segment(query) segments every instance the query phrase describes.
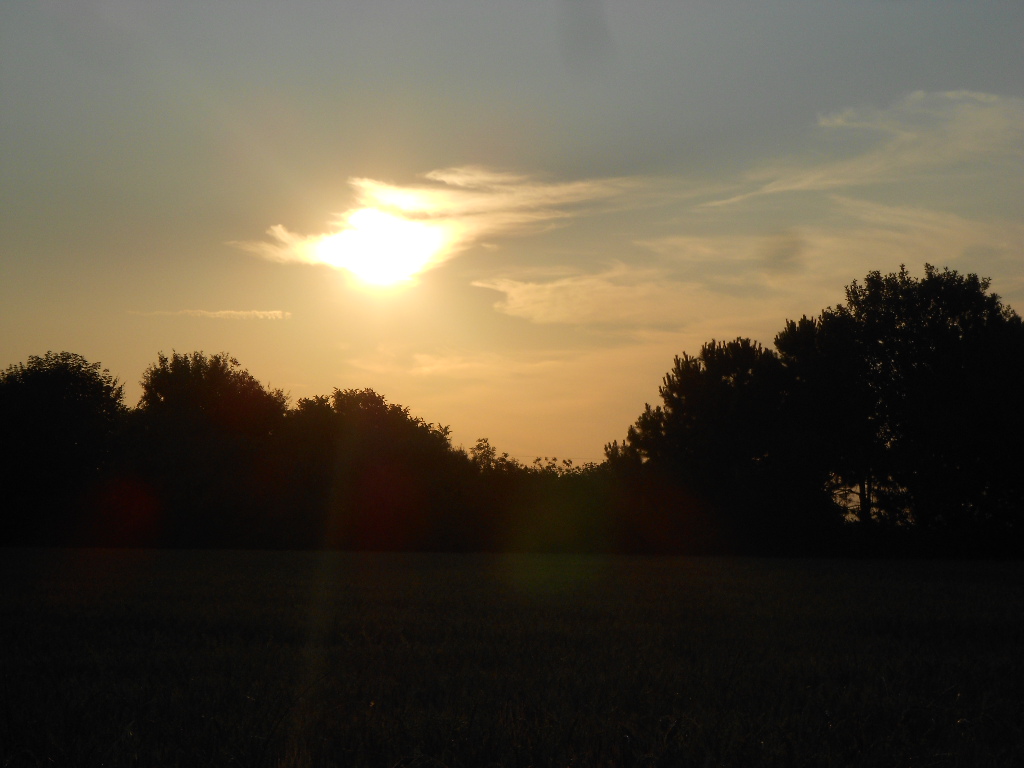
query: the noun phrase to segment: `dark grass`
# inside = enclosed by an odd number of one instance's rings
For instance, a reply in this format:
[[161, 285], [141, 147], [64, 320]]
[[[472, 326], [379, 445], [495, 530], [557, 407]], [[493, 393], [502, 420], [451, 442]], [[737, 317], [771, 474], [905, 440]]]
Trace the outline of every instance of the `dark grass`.
[[276, 552], [0, 551], [0, 660], [0, 766], [82, 765], [136, 766], [1024, 766], [1024, 567], [1021, 563], [852, 561], [281, 553]]

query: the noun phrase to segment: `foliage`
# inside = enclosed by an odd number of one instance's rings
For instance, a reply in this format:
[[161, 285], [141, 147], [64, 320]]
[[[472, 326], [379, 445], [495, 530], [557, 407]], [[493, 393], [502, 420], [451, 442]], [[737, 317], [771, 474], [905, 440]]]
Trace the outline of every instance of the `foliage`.
[[234, 358], [226, 353], [207, 355], [200, 351], [182, 355], [175, 351], [170, 358], [160, 352], [157, 362], [146, 369], [141, 382], [142, 390], [139, 408], [142, 412], [167, 423], [211, 426], [233, 433], [255, 436], [269, 432], [277, 425], [287, 406], [287, 396], [280, 390], [268, 390]]
[[666, 486], [665, 509], [657, 526], [671, 529], [674, 544], [690, 551], [799, 549], [821, 543], [823, 512], [829, 505], [824, 479], [804, 457], [801, 446], [788, 439], [786, 372], [777, 354], [748, 339], [740, 338], [730, 342], [708, 342], [696, 356], [677, 356], [660, 389], [662, 406], [647, 405], [621, 445], [616, 442], [606, 448], [611, 467], [630, 483], [627, 498], [636, 495], [636, 486]]
[[27, 362], [12, 365], [0, 373], [0, 431], [3, 435], [0, 458], [0, 488], [4, 489], [7, 510], [0, 541], [13, 542], [40, 541], [49, 536], [65, 542], [79, 522], [73, 517], [74, 506], [83, 504], [91, 491], [100, 483], [108, 465], [116, 431], [124, 414], [123, 387], [107, 370], [77, 354], [51, 351], [42, 356], [30, 356]]
[[279, 469], [272, 450], [272, 439], [283, 423], [288, 400], [281, 390], [269, 390], [227, 353], [208, 355], [200, 350], [189, 354], [174, 352], [169, 358], [161, 353], [156, 362], [147, 368], [142, 379], [142, 395], [127, 430], [122, 468], [125, 479], [146, 489], [143, 494], [125, 499], [129, 506], [120, 516], [132, 519], [144, 514], [158, 516], [157, 530], [149, 531], [158, 541], [175, 546], [245, 546], [255, 543], [259, 529], [252, 522], [266, 515], [275, 499]]
[[484, 437], [478, 439], [474, 447], [469, 450], [469, 458], [476, 470], [482, 473], [490, 473], [507, 474], [520, 472], [526, 469], [521, 464], [504, 452], [498, 455], [497, 449], [492, 446], [488, 438]]
[[333, 491], [327, 531], [329, 545], [363, 549], [460, 549], [466, 547], [473, 527], [468, 511], [465, 483], [470, 471], [467, 456], [452, 449], [448, 427], [429, 423], [411, 414], [409, 408], [392, 403], [371, 389], [335, 389], [330, 399], [334, 423]]
[[696, 358], [685, 354], [676, 358], [659, 391], [663, 404], [654, 408], [648, 406], [627, 435], [628, 450], [636, 452], [641, 458], [667, 470], [687, 474], [688, 481], [718, 483], [718, 471], [730, 472], [745, 464], [755, 464], [766, 456], [770, 435], [777, 429], [779, 389], [777, 383], [779, 365], [775, 355], [748, 338], [723, 343], [713, 341], [704, 345]]
[[803, 446], [805, 461], [824, 477], [837, 502], [849, 509], [849, 496], [855, 492], [858, 503], [854, 512], [862, 522], [869, 523], [873, 520], [871, 500], [879, 490], [886, 475], [884, 442], [876, 426], [875, 397], [866, 384], [870, 367], [853, 318], [847, 313], [825, 311], [821, 318], [802, 317], [799, 321], [787, 321], [784, 330], [776, 336], [775, 343], [787, 375], [786, 431], [792, 442]]
[[659, 391], [661, 404], [647, 405], [622, 441], [606, 445], [606, 463], [579, 465], [547, 456], [524, 465], [481, 438], [468, 450], [452, 445], [449, 427], [428, 422], [371, 389], [341, 388], [289, 404], [285, 393], [264, 386], [227, 353], [163, 353], [144, 372], [138, 406], [125, 410], [122, 385], [101, 367], [71, 353], [48, 353], [0, 373], [0, 421], [5, 435], [0, 476], [7, 503], [0, 543], [91, 544], [126, 546], [316, 548], [372, 550], [666, 552], [809, 554], [841, 552], [1020, 554], [1024, 549], [1024, 473], [1024, 397], [1024, 324], [980, 278], [926, 265], [923, 278], [874, 272], [847, 287], [845, 303], [785, 324], [772, 350], [746, 338], [705, 343], [696, 355], [677, 356]]
[[1024, 410], [1018, 389], [1024, 373], [1024, 328], [1019, 317], [988, 290], [988, 280], [926, 265], [923, 279], [915, 279], [904, 269], [884, 276], [875, 271], [847, 288], [847, 304], [825, 310], [819, 318], [789, 325], [776, 341], [786, 362], [800, 379], [803, 396], [818, 409], [827, 402], [834, 416], [822, 422], [832, 444], [833, 470], [841, 485], [857, 488], [859, 516], [864, 523], [876, 519], [947, 529], [1014, 528], [1024, 496], [1019, 467], [1024, 455], [1019, 446]]
[[924, 278], [912, 278], [905, 268], [886, 276], [876, 271], [847, 287], [845, 304], [824, 310], [819, 317], [788, 321], [775, 340], [777, 354], [746, 339], [705, 345], [697, 356], [677, 357], [660, 390], [662, 405], [646, 407], [623, 441], [607, 445], [606, 456], [632, 496], [659, 487], [678, 524], [691, 523], [684, 538], [700, 546], [699, 521], [714, 524], [713, 538], [725, 534], [727, 550], [742, 549], [754, 539], [783, 551], [802, 537], [810, 547], [819, 549], [834, 537], [834, 525], [843, 509], [868, 527], [880, 522], [943, 533], [949, 546], [1019, 546], [1024, 535], [1019, 515], [1024, 502], [1024, 480], [1019, 470], [1024, 458], [1019, 436], [1024, 428], [1024, 401], [1018, 393], [1024, 374], [1024, 330], [1019, 316], [988, 291], [990, 281], [925, 264]]

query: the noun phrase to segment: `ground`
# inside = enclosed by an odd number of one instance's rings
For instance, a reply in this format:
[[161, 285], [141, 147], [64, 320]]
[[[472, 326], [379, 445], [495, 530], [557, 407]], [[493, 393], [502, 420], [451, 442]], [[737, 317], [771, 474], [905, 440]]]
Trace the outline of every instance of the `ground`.
[[9, 550], [0, 552], [0, 666], [0, 765], [321, 766], [919, 766], [982, 766], [1024, 764], [1024, 622], [1024, 564], [1012, 562], [763, 560], [755, 559], [233, 552], [160, 552], [121, 550]]

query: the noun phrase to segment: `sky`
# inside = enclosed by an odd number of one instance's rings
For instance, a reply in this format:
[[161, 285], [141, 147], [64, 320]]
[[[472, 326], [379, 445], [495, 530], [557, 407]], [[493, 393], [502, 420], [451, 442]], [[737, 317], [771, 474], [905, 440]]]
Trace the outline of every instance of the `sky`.
[[129, 406], [138, 402], [142, 374], [161, 352], [228, 352], [263, 383], [298, 398], [369, 386], [427, 421], [450, 426], [454, 444], [471, 447], [479, 437], [526, 463], [541, 455], [600, 462], [606, 442], [621, 440], [678, 356], [714, 339], [749, 337], [769, 346], [786, 321], [843, 302], [845, 285], [873, 270], [922, 272], [925, 262], [987, 277], [1006, 303], [1024, 313], [1024, 4], [1017, 0], [675, 0], [384, 0], [376, 1], [0, 0], [0, 368], [49, 351], [75, 351], [123, 380]]

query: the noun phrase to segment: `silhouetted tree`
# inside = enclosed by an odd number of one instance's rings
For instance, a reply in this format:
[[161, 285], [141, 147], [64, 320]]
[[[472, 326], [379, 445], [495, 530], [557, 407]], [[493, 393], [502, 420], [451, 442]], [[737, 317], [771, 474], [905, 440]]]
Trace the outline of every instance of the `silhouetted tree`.
[[407, 407], [392, 403], [371, 389], [335, 389], [330, 401], [337, 423], [329, 532], [331, 544], [364, 549], [471, 549], [476, 538], [469, 500], [470, 463], [466, 454], [451, 447], [449, 427], [429, 423], [412, 415]]
[[155, 491], [163, 511], [164, 535], [172, 544], [194, 546], [250, 544], [260, 528], [254, 523], [266, 514], [282, 480], [283, 468], [272, 450], [272, 436], [282, 426], [288, 398], [279, 390], [268, 390], [229, 354], [174, 353], [169, 358], [161, 353], [156, 363], [147, 368], [142, 379], [142, 396], [133, 419], [131, 464]]
[[334, 480], [340, 436], [339, 421], [328, 396], [319, 395], [309, 398], [301, 398], [286, 412], [284, 421], [273, 440], [275, 455], [283, 475], [280, 496], [264, 523], [267, 529], [263, 537], [279, 546], [297, 548], [322, 548], [328, 545], [328, 512], [335, 489]]
[[29, 356], [27, 363], [11, 365], [0, 374], [0, 432], [3, 436], [0, 461], [0, 486], [3, 490], [6, 513], [0, 540], [9, 542], [64, 543], [75, 540], [83, 522], [85, 505], [108, 469], [114, 438], [124, 413], [122, 384], [105, 369], [77, 354], [48, 352], [42, 356]]
[[729, 472], [738, 461], [747, 462], [762, 458], [767, 449], [767, 435], [774, 429], [778, 411], [779, 388], [777, 382], [780, 365], [775, 354], [746, 338], [729, 342], [711, 342], [704, 345], [697, 356], [684, 355], [675, 358], [673, 368], [665, 377], [659, 391], [663, 404], [653, 408], [648, 406], [627, 434], [626, 450], [635, 450], [644, 460], [667, 468], [690, 481], [719, 483], [718, 472]]
[[855, 281], [846, 289], [846, 304], [825, 310], [819, 318], [789, 324], [777, 341], [785, 363], [803, 380], [805, 399], [811, 403], [832, 403], [832, 418], [821, 422], [835, 447], [828, 451], [838, 481], [856, 490], [861, 521], [879, 518], [942, 530], [1019, 532], [1024, 483], [1019, 467], [1024, 456], [1019, 435], [1024, 427], [1024, 402], [1019, 393], [1024, 374], [1024, 329], [1020, 317], [991, 292], [989, 280], [925, 264], [925, 277], [916, 280], [904, 267], [892, 274], [870, 273], [862, 284]]
[[216, 428], [235, 435], [257, 436], [266, 435], [278, 426], [287, 406], [287, 396], [280, 390], [268, 390], [234, 358], [225, 353], [208, 355], [199, 351], [189, 354], [173, 353], [170, 359], [160, 352], [157, 362], [146, 369], [141, 382], [142, 390], [139, 409], [153, 419]]
[[654, 513], [654, 521], [683, 545], [702, 536], [684, 520], [701, 521], [712, 539], [724, 535], [730, 547], [750, 545], [750, 534], [779, 548], [803, 539], [799, 549], [830, 540], [840, 507], [870, 529], [879, 521], [916, 530], [917, 541], [972, 542], [990, 548], [995, 541], [1019, 541], [1022, 534], [1024, 402], [1019, 389], [1024, 378], [1024, 326], [1018, 316], [990, 292], [988, 280], [926, 265], [923, 279], [912, 278], [905, 269], [886, 275], [874, 272], [847, 287], [845, 304], [824, 310], [819, 317], [788, 321], [775, 340], [778, 355], [746, 339], [705, 345], [696, 357], [678, 357], [660, 389], [663, 405], [646, 407], [623, 441], [605, 447], [614, 474]]
[[823, 473], [816, 475], [814, 466], [803, 461], [803, 450], [786, 438], [785, 423], [786, 371], [777, 354], [746, 338], [705, 344], [697, 356], [677, 356], [659, 391], [663, 404], [653, 407], [648, 404], [621, 444], [615, 442], [606, 447], [607, 458], [619, 476], [632, 478], [632, 484], [667, 489], [656, 493], [661, 508], [656, 521], [664, 530], [661, 535], [683, 549], [802, 549], [813, 518], [829, 505]]
[[622, 442], [606, 445], [606, 464], [581, 466], [547, 457], [525, 466], [481, 438], [469, 451], [451, 446], [449, 428], [427, 422], [370, 389], [335, 389], [331, 395], [302, 398], [289, 410], [284, 392], [268, 389], [227, 354], [163, 354], [144, 372], [139, 406], [128, 412], [118, 379], [76, 354], [51, 352], [0, 372], [0, 483], [5, 499], [0, 543], [208, 546], [333, 547], [367, 549], [476, 549], [813, 552], [831, 549], [844, 516], [851, 542], [912, 544], [922, 551], [1022, 551], [1024, 496], [1024, 397], [1024, 321], [989, 290], [988, 280], [926, 265], [923, 278], [875, 272], [846, 288], [846, 303], [787, 324], [775, 339], [776, 353], [748, 339], [707, 343], [696, 356], [678, 356], [660, 388], [661, 405], [647, 405]]
[[[787, 321], [785, 329], [776, 336], [775, 345], [787, 373], [783, 431], [795, 453], [801, 454], [806, 465], [822, 482], [836, 501], [866, 523], [875, 520], [874, 498], [885, 488], [890, 487], [885, 446], [876, 422], [876, 398], [869, 384], [870, 364], [854, 319], [846, 313], [826, 310], [820, 318], [803, 317], [798, 321]], [[851, 507], [850, 498], [856, 498], [856, 505]]]
[[496, 448], [492, 446], [488, 438], [484, 437], [477, 440], [474, 446], [469, 451], [469, 458], [475, 468], [482, 473], [493, 473], [514, 474], [525, 469], [522, 464], [511, 457], [505, 452], [499, 454]]

